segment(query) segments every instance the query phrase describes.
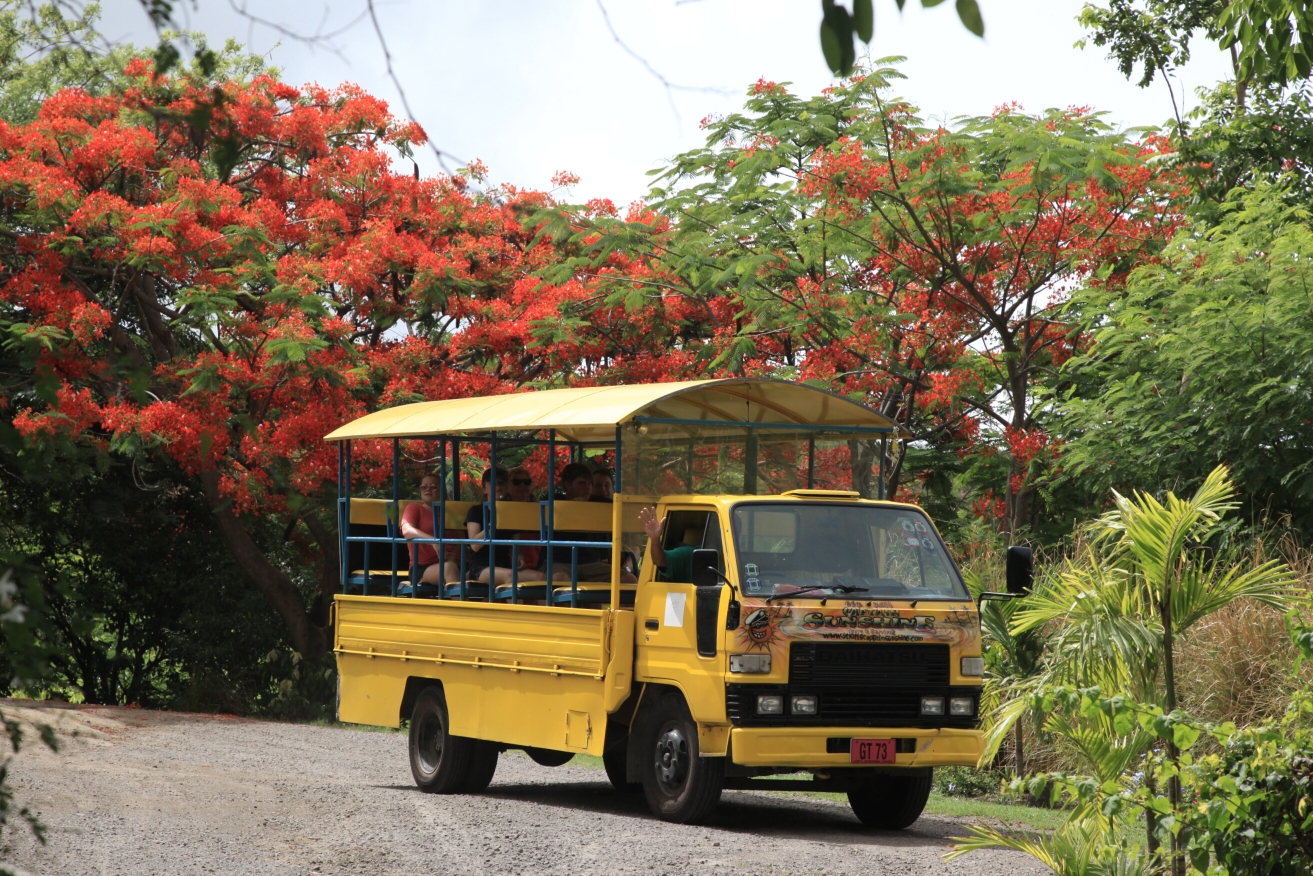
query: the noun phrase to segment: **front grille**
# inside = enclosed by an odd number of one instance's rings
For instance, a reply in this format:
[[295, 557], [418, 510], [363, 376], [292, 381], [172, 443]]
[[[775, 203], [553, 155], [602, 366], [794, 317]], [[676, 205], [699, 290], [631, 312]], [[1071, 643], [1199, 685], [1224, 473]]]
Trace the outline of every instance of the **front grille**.
[[[978, 725], [978, 717], [924, 717], [919, 714], [921, 696], [979, 696], [979, 687], [949, 687], [950, 648], [946, 645], [902, 643], [817, 643], [795, 642], [791, 643], [789, 679], [787, 685], [727, 684], [727, 711], [732, 724], [748, 726], [874, 726], [949, 727], [970, 728]], [[756, 716], [756, 696], [777, 693], [784, 697], [786, 715]], [[792, 695], [812, 695], [818, 698], [818, 713], [812, 717], [787, 714]]]
[[790, 649], [790, 684], [842, 688], [878, 686], [887, 689], [915, 687], [919, 690], [928, 686], [946, 686], [949, 682], [950, 647], [944, 644], [884, 643], [816, 643], [794, 642]]

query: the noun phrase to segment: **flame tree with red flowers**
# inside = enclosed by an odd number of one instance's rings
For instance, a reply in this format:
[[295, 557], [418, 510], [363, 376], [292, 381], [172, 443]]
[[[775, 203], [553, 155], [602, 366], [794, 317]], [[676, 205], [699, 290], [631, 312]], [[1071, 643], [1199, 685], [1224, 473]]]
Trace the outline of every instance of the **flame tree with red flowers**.
[[[35, 122], [0, 125], [0, 322], [15, 369], [6, 369], [0, 391], [5, 418], [27, 443], [24, 453], [52, 461], [71, 448], [138, 457], [164, 453], [205, 492], [228, 550], [282, 618], [296, 651], [313, 660], [330, 645], [324, 616], [296, 585], [297, 564], [317, 570], [319, 594], [330, 595], [338, 587], [333, 495], [337, 453], [321, 436], [373, 408], [419, 399], [504, 392], [526, 377], [520, 363], [478, 329], [483, 320], [515, 320], [531, 306], [532, 274], [555, 256], [548, 246], [533, 247], [519, 217], [547, 203], [544, 195], [507, 188], [476, 192], [467, 175], [420, 179], [403, 160], [425, 134], [415, 125], [393, 118], [383, 102], [353, 86], [295, 88], [267, 75], [211, 83], [195, 71], [160, 78], [139, 58], [126, 71], [123, 86], [104, 96], [66, 89], [46, 100]], [[272, 558], [256, 531], [274, 524], [300, 551], [291, 564]], [[377, 482], [388, 476], [390, 459], [364, 448], [356, 477]]]
[[[814, 379], [877, 407], [913, 433], [912, 443], [896, 445], [886, 467], [890, 495], [925, 495], [932, 483], [947, 491], [945, 473], [996, 468], [976, 496], [978, 509], [1000, 508], [1002, 528], [1013, 531], [1031, 522], [1035, 475], [1054, 454], [1034, 392], [1080, 341], [1061, 313], [1067, 292], [1078, 284], [1118, 284], [1129, 268], [1156, 254], [1180, 222], [1170, 197], [1176, 182], [1151, 161], [1168, 147], [1156, 137], [1138, 141], [1110, 129], [1097, 114], [1081, 109], [1031, 115], [1007, 106], [992, 116], [930, 127], [909, 104], [889, 95], [896, 68], [870, 69], [810, 100], [794, 95], [782, 84], [760, 80], [750, 89], [744, 112], [705, 121], [707, 147], [678, 156], [660, 176], [648, 207], [622, 219], [593, 211], [546, 210], [537, 218], [564, 252], [553, 278], [589, 289], [563, 310], [573, 326], [587, 326], [594, 315], [645, 324], [664, 309], [668, 327], [640, 340], [663, 366]], [[597, 331], [591, 338], [622, 358], [633, 349]], [[854, 467], [870, 471], [870, 449], [854, 448]]]

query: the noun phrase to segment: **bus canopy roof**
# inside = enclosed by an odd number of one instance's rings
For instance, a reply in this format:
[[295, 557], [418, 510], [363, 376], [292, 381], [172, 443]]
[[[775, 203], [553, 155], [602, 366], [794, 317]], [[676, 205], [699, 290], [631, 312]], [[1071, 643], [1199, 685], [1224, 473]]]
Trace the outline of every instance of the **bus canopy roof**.
[[777, 426], [792, 425], [839, 431], [899, 432], [894, 423], [870, 408], [830, 392], [804, 384], [759, 378], [733, 378], [729, 379], [557, 389], [523, 393], [414, 403], [380, 410], [345, 425], [326, 436], [327, 441], [476, 434], [497, 431], [530, 431], [554, 429], [567, 442], [600, 442], [613, 440], [617, 426], [643, 419], [672, 422]]

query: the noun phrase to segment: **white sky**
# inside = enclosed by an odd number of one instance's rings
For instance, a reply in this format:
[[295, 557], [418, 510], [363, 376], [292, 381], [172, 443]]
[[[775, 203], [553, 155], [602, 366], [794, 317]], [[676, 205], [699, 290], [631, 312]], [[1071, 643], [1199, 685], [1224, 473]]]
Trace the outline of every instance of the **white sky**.
[[[721, 90], [667, 91], [656, 77], [612, 39], [596, 0], [502, 0], [496, 3], [447, 0], [378, 0], [379, 18], [401, 81], [418, 120], [439, 147], [463, 160], [481, 159], [490, 166], [493, 181], [546, 190], [555, 171], [572, 170], [583, 178], [570, 194], [575, 200], [607, 196], [621, 205], [645, 195], [648, 171], [670, 156], [702, 144], [699, 119], [737, 109], [747, 86], [759, 77], [794, 83], [793, 90], [812, 94], [831, 82], [818, 45], [818, 0], [603, 0], [612, 23], [625, 43], [671, 83]], [[1170, 96], [1161, 82], [1142, 90], [1124, 80], [1100, 48], [1073, 49], [1082, 32], [1075, 20], [1084, 0], [979, 0], [987, 31], [983, 41], [963, 30], [950, 2], [926, 11], [914, 0], [900, 16], [893, 0], [875, 0], [876, 30], [871, 56], [905, 55], [902, 71], [909, 77], [898, 90], [931, 117], [985, 114], [999, 104], [1015, 100], [1031, 111], [1082, 104], [1107, 112], [1114, 123], [1125, 127], [1160, 124], [1172, 114]], [[239, 16], [227, 0], [199, 0], [189, 24], [218, 44], [231, 35], [268, 56], [290, 83], [354, 81], [389, 102], [396, 114], [405, 115], [368, 17], [333, 40], [341, 55], [320, 47], [311, 49]], [[258, 15], [305, 34], [344, 26], [364, 10], [364, 0], [256, 0], [249, 5]], [[109, 37], [151, 45], [155, 38], [138, 0], [103, 0], [102, 28]], [[1202, 42], [1176, 84], [1191, 105], [1195, 89], [1229, 75], [1229, 63], [1215, 47]], [[418, 157], [423, 173], [439, 170], [430, 151]]]

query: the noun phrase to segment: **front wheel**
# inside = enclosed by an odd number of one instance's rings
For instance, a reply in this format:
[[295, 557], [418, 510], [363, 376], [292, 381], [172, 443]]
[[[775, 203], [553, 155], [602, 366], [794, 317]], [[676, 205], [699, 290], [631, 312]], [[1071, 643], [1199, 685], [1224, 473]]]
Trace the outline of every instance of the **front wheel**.
[[653, 706], [644, 740], [642, 783], [646, 798], [653, 813], [664, 820], [677, 823], [693, 824], [704, 820], [717, 805], [724, 783], [725, 761], [723, 757], [703, 757], [699, 756], [697, 727], [682, 698], [669, 693]]
[[886, 830], [900, 830], [910, 826], [919, 818], [927, 802], [932, 784], [932, 769], [906, 775], [876, 775], [860, 789], [847, 792], [851, 808], [860, 821], [868, 827]]
[[627, 778], [628, 743], [624, 738], [605, 749], [602, 757], [605, 770], [609, 780], [615, 789], [622, 793], [631, 793], [641, 790], [641, 783], [630, 783]]
[[437, 687], [427, 687], [418, 695], [412, 714], [409, 731], [409, 754], [412, 773], [417, 786], [423, 791], [433, 793], [457, 793], [463, 790], [469, 772], [474, 740], [451, 735], [448, 712], [442, 690]]

